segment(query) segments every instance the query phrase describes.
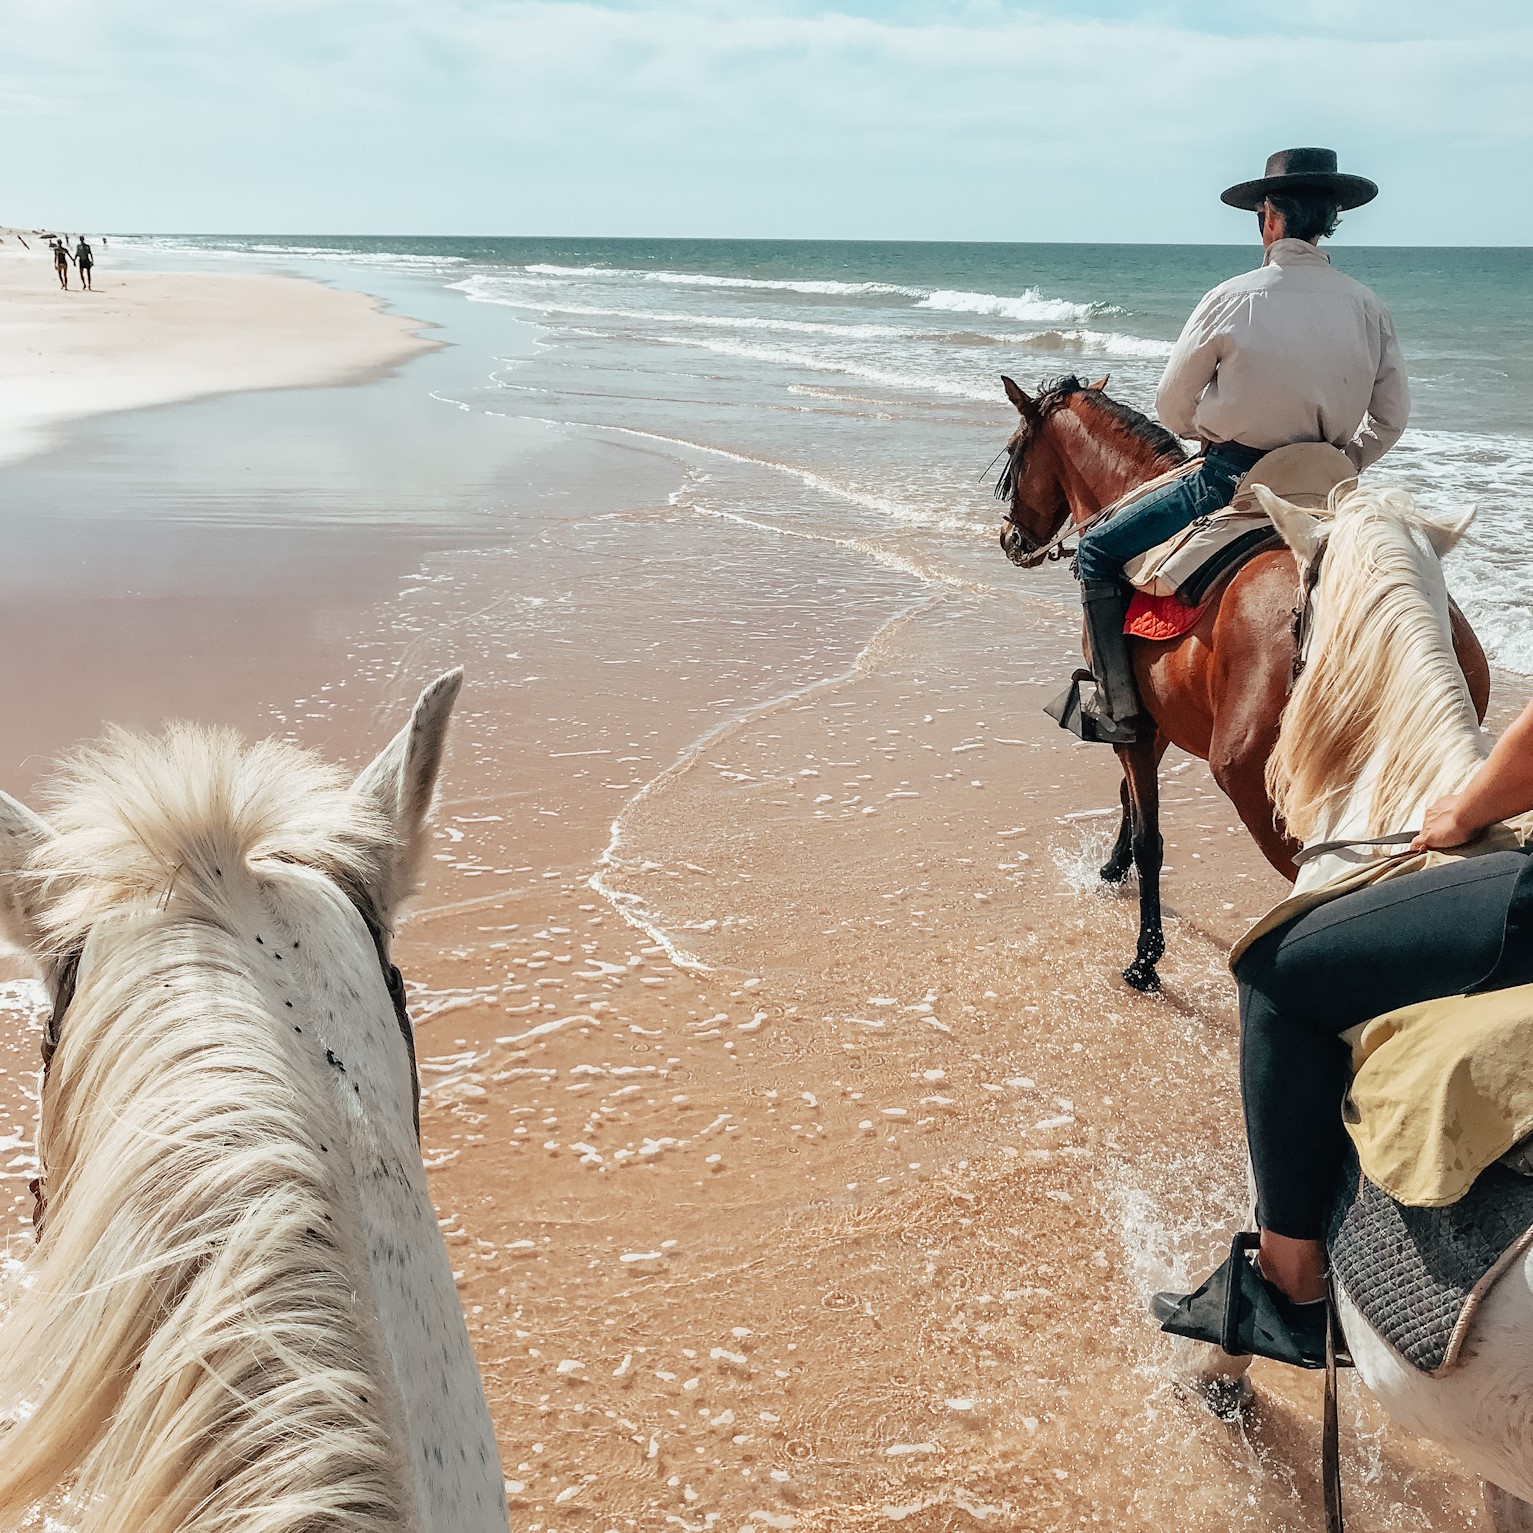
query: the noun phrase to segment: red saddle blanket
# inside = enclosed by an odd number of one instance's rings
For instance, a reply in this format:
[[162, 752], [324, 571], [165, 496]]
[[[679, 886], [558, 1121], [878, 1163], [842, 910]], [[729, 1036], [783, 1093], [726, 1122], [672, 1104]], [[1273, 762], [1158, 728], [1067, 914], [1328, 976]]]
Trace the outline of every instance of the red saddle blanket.
[[1151, 640], [1165, 640], [1177, 637], [1193, 628], [1211, 603], [1211, 597], [1196, 607], [1185, 605], [1175, 596], [1154, 596], [1142, 591], [1134, 595], [1125, 618], [1124, 634]]

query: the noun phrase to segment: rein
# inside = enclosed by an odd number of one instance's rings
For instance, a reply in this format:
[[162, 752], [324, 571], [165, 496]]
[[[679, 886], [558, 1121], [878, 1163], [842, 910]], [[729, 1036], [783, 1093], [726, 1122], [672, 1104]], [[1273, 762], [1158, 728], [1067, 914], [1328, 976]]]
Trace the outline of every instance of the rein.
[[[1047, 541], [1020, 555], [1009, 555], [1013, 564], [1020, 568], [1029, 569], [1035, 568], [1046, 562], [1059, 561], [1071, 556], [1075, 550], [1063, 547], [1068, 537], [1085, 528], [1079, 528], [1068, 517], [1061, 528]], [[1007, 517], [1008, 525], [1022, 538], [1029, 536], [1017, 524]]]
[[1291, 684], [1298, 681], [1307, 664], [1307, 651], [1312, 638], [1314, 625], [1313, 600], [1320, 576], [1323, 561], [1329, 540], [1321, 542], [1312, 561], [1304, 568], [1296, 604], [1292, 611], [1292, 628], [1295, 650], [1291, 679]]
[[[388, 954], [388, 932], [369, 899], [344, 885], [340, 886], [370, 935], [407, 1054], [410, 1070], [413, 1104], [413, 1119], [417, 1144], [420, 1140], [420, 1079], [413, 1033], [402, 974]], [[79, 969], [87, 936], [59, 962], [56, 984], [56, 997], [41, 1044], [42, 1068], [39, 1096], [46, 1088], [51, 1066], [61, 1042], [63, 1025], [75, 996]], [[34, 1228], [40, 1235], [47, 1206], [42, 1172], [29, 1184], [34, 1197]]]
[[[1293, 861], [1299, 866], [1325, 855], [1354, 848], [1399, 846], [1407, 849], [1420, 831], [1405, 831], [1372, 838], [1355, 838], [1332, 840], [1307, 846], [1294, 856]], [[1401, 852], [1392, 855], [1405, 855]]]

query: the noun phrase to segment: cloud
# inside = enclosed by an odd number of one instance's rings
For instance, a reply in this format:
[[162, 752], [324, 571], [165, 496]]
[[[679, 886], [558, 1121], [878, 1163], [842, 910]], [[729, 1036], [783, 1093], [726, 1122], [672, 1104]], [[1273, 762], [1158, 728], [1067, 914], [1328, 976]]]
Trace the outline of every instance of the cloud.
[[[1533, 127], [1525, 102], [1533, 35], [1524, 7], [1466, 0], [1452, 12], [1406, 0], [1316, 0], [1237, 8], [1167, 4], [853, 6], [595, 3], [524, 0], [298, 0], [139, 0], [128, 15], [99, 1], [68, 9], [0, 1], [13, 78], [31, 105], [52, 104], [46, 134], [33, 114], [7, 220], [59, 219], [141, 228], [1116, 239], [1245, 238], [1215, 200], [1219, 187], [1258, 171], [1268, 151], [1289, 143], [1335, 143], [1347, 163], [1385, 183], [1389, 199], [1356, 221], [1375, 240], [1529, 240], [1533, 213], [1501, 204], [1497, 188], [1520, 181]], [[1239, 11], [1247, 36], [1217, 29], [1216, 18]], [[1493, 48], [1479, 35], [1499, 20]]]

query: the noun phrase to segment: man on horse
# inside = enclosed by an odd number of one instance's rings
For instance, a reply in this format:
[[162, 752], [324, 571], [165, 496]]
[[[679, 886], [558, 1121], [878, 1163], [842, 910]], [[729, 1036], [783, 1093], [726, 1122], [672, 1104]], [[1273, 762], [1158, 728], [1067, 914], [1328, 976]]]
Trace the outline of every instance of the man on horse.
[[1130, 595], [1121, 576], [1124, 564], [1204, 516], [1227, 506], [1241, 477], [1267, 452], [1290, 443], [1328, 442], [1347, 452], [1360, 471], [1380, 457], [1402, 435], [1409, 409], [1406, 374], [1390, 315], [1372, 291], [1336, 270], [1316, 246], [1337, 227], [1339, 213], [1370, 202], [1379, 188], [1363, 177], [1339, 173], [1334, 150], [1297, 147], [1270, 156], [1264, 177], [1227, 188], [1222, 202], [1257, 214], [1264, 246], [1263, 265], [1215, 288], [1203, 298], [1181, 332], [1157, 392], [1157, 414], [1172, 431], [1205, 444], [1191, 470], [1152, 485], [1081, 535], [1077, 557], [1096, 696], [1083, 707], [1095, 737], [1114, 746], [1132, 743], [1148, 725], [1144, 719], [1123, 630]]

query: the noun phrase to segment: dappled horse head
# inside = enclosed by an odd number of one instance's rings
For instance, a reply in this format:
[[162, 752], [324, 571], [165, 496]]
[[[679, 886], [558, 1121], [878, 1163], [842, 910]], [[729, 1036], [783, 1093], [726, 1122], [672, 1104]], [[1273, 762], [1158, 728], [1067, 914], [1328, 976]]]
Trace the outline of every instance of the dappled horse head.
[[69, 1526], [83, 1533], [225, 1533], [231, 1529], [345, 1529], [373, 1533], [504, 1533], [506, 1501], [495, 1439], [418, 1146], [413, 1046], [389, 936], [424, 856], [426, 825], [461, 671], [425, 689], [406, 727], [354, 782], [298, 747], [178, 724], [154, 740], [119, 732], [73, 759], [52, 796], [48, 819], [0, 794], [0, 932], [34, 959], [55, 999], [41, 1099], [39, 1225], [36, 1247], [7, 1269], [0, 1327], [0, 1527], [19, 1526], [32, 1506], [70, 1494]]

